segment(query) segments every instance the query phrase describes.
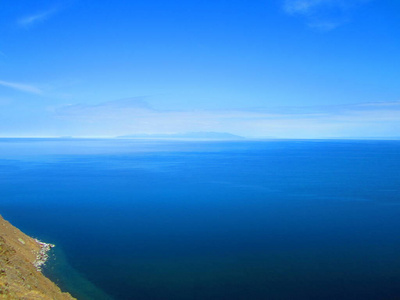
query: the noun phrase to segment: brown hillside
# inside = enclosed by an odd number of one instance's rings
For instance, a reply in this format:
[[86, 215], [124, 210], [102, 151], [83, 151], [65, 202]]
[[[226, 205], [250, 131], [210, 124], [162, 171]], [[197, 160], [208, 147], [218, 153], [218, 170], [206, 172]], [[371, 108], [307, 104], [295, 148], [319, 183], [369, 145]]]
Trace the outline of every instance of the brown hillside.
[[70, 294], [61, 292], [59, 288], [39, 271], [38, 271], [34, 264], [39, 254], [40, 257], [41, 246], [33, 239], [26, 235], [6, 221], [0, 215], [0, 299], [5, 299], [9, 300], [18, 299], [30, 300], [37, 299], [62, 300], [67, 300], [75, 299]]

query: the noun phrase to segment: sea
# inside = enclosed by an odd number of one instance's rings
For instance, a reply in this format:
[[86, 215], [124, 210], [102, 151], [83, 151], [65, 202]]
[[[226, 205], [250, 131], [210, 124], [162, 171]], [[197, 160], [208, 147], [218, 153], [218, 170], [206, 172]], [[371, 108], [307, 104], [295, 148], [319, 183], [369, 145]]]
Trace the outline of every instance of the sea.
[[115, 139], [32, 139], [2, 138], [0, 142], [0, 215], [31, 236], [56, 245], [43, 272], [64, 290], [81, 300], [165, 300], [208, 299], [212, 300], [337, 299], [400, 299], [400, 141], [366, 140], [342, 140], [186, 141]]

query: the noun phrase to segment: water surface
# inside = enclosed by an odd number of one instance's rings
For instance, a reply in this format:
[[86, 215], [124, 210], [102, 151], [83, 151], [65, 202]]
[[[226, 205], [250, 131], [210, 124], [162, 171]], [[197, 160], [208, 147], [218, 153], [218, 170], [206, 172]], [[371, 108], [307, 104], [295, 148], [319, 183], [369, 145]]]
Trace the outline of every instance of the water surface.
[[118, 140], [32, 139], [0, 139], [0, 211], [3, 216], [28, 234], [57, 245], [54, 259], [48, 266], [47, 274], [62, 287], [81, 299], [175, 299], [400, 299], [400, 141], [286, 141], [194, 142]]

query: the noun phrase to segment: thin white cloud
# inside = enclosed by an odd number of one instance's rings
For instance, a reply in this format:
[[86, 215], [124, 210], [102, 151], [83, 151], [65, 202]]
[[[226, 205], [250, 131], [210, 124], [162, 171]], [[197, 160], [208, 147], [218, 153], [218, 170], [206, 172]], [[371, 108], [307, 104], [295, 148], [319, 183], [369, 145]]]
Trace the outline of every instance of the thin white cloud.
[[114, 101], [92, 105], [72, 105], [60, 108], [55, 111], [53, 116], [70, 124], [74, 127], [73, 135], [99, 135], [114, 136], [130, 134], [156, 134], [210, 131], [219, 132], [225, 132], [248, 137], [304, 138], [372, 136], [396, 136], [395, 130], [400, 129], [400, 102], [363, 103], [354, 105], [310, 107], [293, 107], [258, 110], [229, 110], [167, 111], [153, 109], [141, 100], [135, 99], [120, 101]]
[[350, 11], [359, 5], [364, 4], [374, 0], [284, 0], [283, 4], [283, 8], [286, 13], [292, 16], [297, 16], [302, 17], [310, 28], [316, 29], [322, 31], [330, 31], [348, 22], [350, 18]]
[[43, 11], [20, 18], [17, 22], [17, 24], [21, 27], [26, 27], [24, 28], [30, 27], [38, 23], [43, 22], [48, 19], [59, 11], [59, 9], [55, 8]]
[[0, 80], [0, 86], [2, 86], [14, 89], [20, 91], [29, 93], [34, 94], [42, 94], [42, 90], [32, 85], [25, 84], [21, 83], [12, 82]]
[[307, 15], [313, 13], [319, 7], [323, 5], [328, 5], [333, 4], [331, 3], [335, 1], [329, 0], [286, 0], [284, 4], [284, 10], [289, 14], [302, 14]]
[[387, 102], [371, 102], [358, 104], [357, 107], [365, 107], [369, 108], [370, 107], [374, 108], [381, 107], [391, 107], [395, 109], [400, 109], [400, 101], [389, 101]]

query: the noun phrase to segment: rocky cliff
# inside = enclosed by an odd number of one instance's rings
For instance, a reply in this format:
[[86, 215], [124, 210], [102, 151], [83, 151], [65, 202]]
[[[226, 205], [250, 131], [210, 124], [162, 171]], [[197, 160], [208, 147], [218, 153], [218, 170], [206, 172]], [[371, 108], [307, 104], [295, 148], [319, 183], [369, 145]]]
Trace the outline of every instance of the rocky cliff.
[[41, 262], [46, 258], [46, 251], [51, 245], [41, 243], [34, 239], [26, 235], [6, 221], [0, 215], [0, 299], [8, 299], [6, 300], [19, 299], [29, 300], [38, 299], [61, 300], [67, 300], [75, 299], [70, 294], [62, 292], [56, 285], [43, 275], [40, 271]]

